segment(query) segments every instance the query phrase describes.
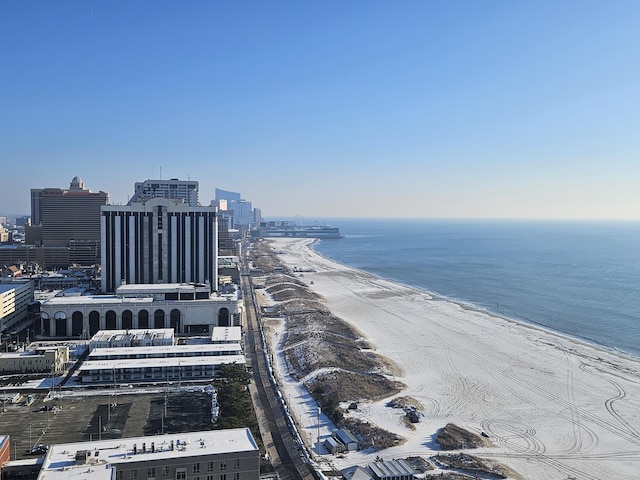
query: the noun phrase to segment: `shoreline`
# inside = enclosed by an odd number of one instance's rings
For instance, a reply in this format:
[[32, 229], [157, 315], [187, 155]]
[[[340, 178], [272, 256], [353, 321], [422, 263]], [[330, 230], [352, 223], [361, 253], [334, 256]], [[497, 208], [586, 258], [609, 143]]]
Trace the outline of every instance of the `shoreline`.
[[[478, 433], [488, 432], [494, 446], [468, 452], [500, 461], [527, 479], [603, 478], [613, 472], [616, 478], [632, 479], [640, 468], [640, 419], [636, 402], [640, 395], [640, 362], [621, 353], [539, 326], [504, 317], [460, 303], [438, 299], [431, 294], [334, 261], [311, 248], [312, 239], [296, 240], [276, 239], [274, 249], [284, 252], [280, 258], [291, 270], [295, 266], [314, 270], [298, 272], [309, 289], [321, 295], [329, 310], [359, 331], [374, 347], [374, 351], [399, 365], [402, 370], [396, 378], [407, 386], [399, 395], [415, 398], [423, 407], [423, 418], [412, 431], [401, 419], [401, 413], [385, 406], [391, 398], [360, 404], [357, 411], [348, 413], [406, 438], [404, 445], [375, 452], [368, 450], [349, 453], [343, 460], [330, 455], [323, 456], [329, 463], [341, 467], [366, 464], [378, 455], [387, 458], [400, 458], [409, 454], [428, 456], [437, 452], [432, 439], [438, 429], [451, 422]], [[301, 391], [300, 384], [289, 377], [276, 339], [276, 367], [283, 391], [307, 445], [316, 448], [317, 408], [308, 393]], [[319, 432], [322, 440], [335, 428], [323, 415]], [[282, 332], [287, 327], [282, 321], [275, 328]]]
[[469, 301], [453, 298], [422, 288], [396, 280], [384, 277], [380, 275], [339, 261], [331, 258], [323, 254], [312, 247], [323, 239], [303, 239], [309, 241], [307, 246], [318, 255], [326, 260], [361, 273], [365, 275], [369, 275], [382, 281], [390, 282], [425, 295], [429, 296], [431, 301], [438, 302], [444, 302], [456, 305], [461, 308], [501, 320], [525, 328], [532, 328], [564, 339], [579, 344], [628, 360], [640, 363], [640, 356], [615, 347], [604, 345], [592, 340], [556, 330], [540, 323], [519, 318], [510, 317], [496, 312], [490, 309], [475, 304]]

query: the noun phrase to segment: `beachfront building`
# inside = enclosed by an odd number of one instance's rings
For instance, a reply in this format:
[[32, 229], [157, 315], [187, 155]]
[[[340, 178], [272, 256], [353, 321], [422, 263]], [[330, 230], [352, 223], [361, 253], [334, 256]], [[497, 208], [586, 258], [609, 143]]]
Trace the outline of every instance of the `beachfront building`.
[[182, 199], [187, 204], [191, 206], [199, 206], [199, 185], [197, 181], [187, 181], [176, 179], [168, 180], [147, 180], [143, 182], [136, 182], [134, 186], [135, 192], [128, 203], [128, 205], [140, 202], [144, 202], [152, 198]]
[[107, 348], [94, 348], [89, 354], [86, 361], [130, 360], [149, 359], [201, 357], [222, 357], [239, 356], [243, 354], [240, 343], [211, 344], [209, 343], [200, 343], [198, 344], [184, 344], [152, 346], [115, 347]]
[[12, 374], [45, 373], [60, 374], [65, 371], [66, 365], [69, 361], [69, 351], [68, 346], [48, 346], [46, 347], [39, 347], [33, 350], [13, 352], [4, 352], [0, 353], [0, 375]]
[[191, 206], [181, 199], [151, 198], [143, 202], [136, 202], [125, 206], [109, 205], [101, 208], [102, 274], [101, 288], [104, 293], [114, 292], [122, 284], [159, 284], [192, 282], [208, 286], [210, 291], [216, 291], [218, 286], [217, 259], [217, 241], [218, 229], [217, 212], [214, 207]]
[[393, 460], [376, 461], [369, 463], [366, 467], [359, 466], [355, 466], [347, 468], [341, 471], [344, 480], [413, 480], [416, 478], [423, 478], [423, 474], [417, 471], [404, 459], [391, 459]]
[[44, 459], [38, 480], [67, 480], [71, 478], [80, 478], [88, 480], [195, 479], [259, 480], [259, 447], [248, 428], [208, 431], [204, 431], [96, 441], [60, 444], [51, 446]]
[[346, 451], [354, 451], [359, 450], [360, 446], [358, 440], [348, 429], [342, 428], [333, 432], [332, 437], [343, 445]]
[[41, 331], [43, 335], [53, 337], [68, 337], [89, 338], [101, 330], [161, 329], [170, 327], [176, 334], [209, 335], [215, 326], [241, 326], [243, 319], [244, 305], [237, 291], [222, 294], [218, 292], [210, 293], [208, 285], [191, 283], [187, 284], [168, 284], [120, 285], [112, 295], [56, 296], [41, 303]]
[[9, 333], [19, 328], [29, 318], [29, 306], [34, 300], [34, 294], [33, 283], [30, 281], [13, 281], [0, 284], [0, 331], [2, 334]]
[[230, 364], [245, 365], [246, 361], [239, 344], [218, 345], [206, 344], [148, 347], [98, 348], [93, 350], [78, 369], [78, 379], [82, 385], [123, 383], [128, 384], [189, 381], [194, 382], [209, 382], [216, 377], [219, 368], [223, 365]]
[[[224, 337], [227, 341], [209, 342], [204, 338], [176, 342], [174, 331], [170, 329], [160, 329], [117, 331], [101, 331], [92, 337], [89, 344], [90, 353], [78, 370], [78, 378], [82, 384], [101, 384], [182, 381], [208, 381], [215, 376], [220, 365], [231, 363], [245, 365], [241, 340], [235, 334], [241, 327], [215, 327], [213, 336], [220, 339]], [[224, 331], [228, 329], [229, 333], [225, 338]]]

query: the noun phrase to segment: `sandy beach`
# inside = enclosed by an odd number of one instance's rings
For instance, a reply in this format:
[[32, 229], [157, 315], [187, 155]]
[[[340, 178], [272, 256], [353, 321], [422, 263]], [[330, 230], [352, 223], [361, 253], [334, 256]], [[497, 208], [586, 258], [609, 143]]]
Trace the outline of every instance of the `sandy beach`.
[[[338, 457], [320, 448], [320, 461], [329, 463], [336, 468], [366, 464], [378, 456], [387, 459], [418, 455], [428, 457], [438, 451], [434, 439], [438, 429], [451, 422], [479, 434], [484, 431], [494, 446], [468, 451], [475, 455], [496, 460], [508, 466], [525, 479], [640, 479], [640, 361], [538, 328], [469, 308], [450, 301], [437, 300], [427, 293], [388, 281], [334, 262], [315, 253], [309, 246], [312, 240], [277, 239], [274, 244], [280, 258], [288, 267], [308, 270], [301, 279], [323, 298], [330, 311], [355, 327], [379, 354], [393, 361], [396, 366], [395, 378], [407, 386], [400, 395], [413, 397], [422, 405], [423, 417], [412, 429], [402, 420], [403, 410], [386, 407], [389, 398], [375, 402], [359, 403], [358, 409], [347, 415], [356, 415], [407, 439], [404, 444], [377, 452], [370, 448]], [[336, 427], [322, 414], [318, 428], [318, 407], [304, 387], [288, 375], [280, 348], [286, 327], [285, 320], [271, 322], [269, 342], [273, 349], [274, 366], [286, 401], [299, 427], [301, 437], [316, 453], [318, 433], [322, 442]], [[270, 298], [260, 298], [261, 303], [269, 303]]]

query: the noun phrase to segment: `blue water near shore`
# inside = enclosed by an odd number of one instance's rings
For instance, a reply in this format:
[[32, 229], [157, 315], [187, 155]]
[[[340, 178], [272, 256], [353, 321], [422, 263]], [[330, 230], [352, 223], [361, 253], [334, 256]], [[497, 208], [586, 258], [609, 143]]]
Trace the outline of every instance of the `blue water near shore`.
[[339, 262], [452, 300], [461, 301], [506, 317], [546, 327], [552, 330], [640, 357], [640, 222], [436, 220], [358, 219], [334, 219], [327, 222], [340, 228], [343, 239], [318, 241], [313, 247], [321, 254]]

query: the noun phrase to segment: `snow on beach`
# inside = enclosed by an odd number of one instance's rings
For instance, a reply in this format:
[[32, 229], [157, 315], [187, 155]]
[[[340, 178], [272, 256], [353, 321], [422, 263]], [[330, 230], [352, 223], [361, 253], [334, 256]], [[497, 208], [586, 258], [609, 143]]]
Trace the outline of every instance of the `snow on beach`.
[[[640, 466], [640, 362], [568, 337], [469, 308], [453, 302], [435, 299], [427, 293], [388, 281], [324, 258], [310, 248], [311, 239], [277, 239], [273, 245], [287, 267], [308, 270], [302, 279], [314, 291], [323, 296], [330, 311], [355, 327], [375, 348], [377, 353], [391, 359], [398, 368], [397, 379], [407, 386], [400, 396], [410, 396], [422, 405], [423, 418], [411, 429], [402, 419], [403, 411], [385, 406], [390, 399], [358, 404], [358, 410], [352, 413], [406, 439], [406, 444], [376, 452], [372, 448], [335, 457], [321, 448], [322, 459], [337, 468], [366, 464], [379, 456], [388, 459], [416, 455], [429, 456], [438, 452], [434, 439], [438, 429], [451, 422], [477, 433], [486, 432], [495, 446], [468, 451], [475, 455], [496, 459], [528, 479], [637, 479]], [[274, 365], [285, 398], [299, 427], [301, 438], [317, 452], [318, 408], [302, 384], [288, 376], [279, 346], [286, 326], [281, 320], [278, 326], [270, 329], [270, 343], [275, 350]], [[321, 414], [319, 431], [321, 442], [335, 427]]]

